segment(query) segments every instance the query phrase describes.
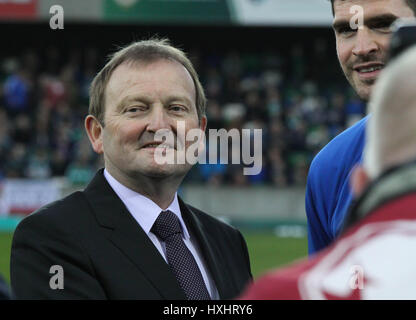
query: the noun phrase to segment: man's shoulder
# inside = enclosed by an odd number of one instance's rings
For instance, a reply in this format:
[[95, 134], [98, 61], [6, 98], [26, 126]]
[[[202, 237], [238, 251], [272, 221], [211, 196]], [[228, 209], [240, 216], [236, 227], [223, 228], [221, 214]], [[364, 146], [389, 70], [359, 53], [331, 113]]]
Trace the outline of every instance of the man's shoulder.
[[23, 219], [16, 228], [16, 233], [23, 228], [31, 227], [40, 228], [46, 231], [51, 231], [56, 228], [61, 232], [70, 231], [76, 226], [79, 226], [82, 219], [88, 216], [85, 214], [87, 203], [82, 191], [77, 191], [59, 200], [53, 202], [42, 207]]
[[354, 163], [361, 158], [362, 153], [365, 140], [365, 130], [367, 121], [369, 116], [366, 116], [355, 124], [338, 135], [333, 139], [316, 155], [311, 164], [311, 171], [319, 171], [326, 170], [330, 167], [338, 166], [341, 164], [345, 165]]

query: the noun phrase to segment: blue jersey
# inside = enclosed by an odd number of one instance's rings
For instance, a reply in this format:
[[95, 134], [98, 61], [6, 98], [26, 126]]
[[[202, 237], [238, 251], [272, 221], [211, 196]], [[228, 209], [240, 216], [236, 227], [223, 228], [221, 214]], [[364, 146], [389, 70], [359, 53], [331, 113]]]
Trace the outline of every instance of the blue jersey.
[[312, 162], [308, 176], [306, 192], [306, 211], [308, 222], [308, 251], [310, 255], [331, 244], [338, 234], [343, 224], [345, 216], [352, 201], [352, 193], [350, 187], [350, 173], [355, 165], [362, 162], [362, 157], [365, 138], [365, 129], [368, 116], [367, 116], [337, 136], [324, 147], [316, 156]]

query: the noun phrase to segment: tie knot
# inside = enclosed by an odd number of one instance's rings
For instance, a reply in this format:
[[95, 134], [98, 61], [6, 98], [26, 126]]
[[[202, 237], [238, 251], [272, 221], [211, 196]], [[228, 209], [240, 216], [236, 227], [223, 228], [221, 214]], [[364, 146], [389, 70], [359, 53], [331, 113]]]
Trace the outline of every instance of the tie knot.
[[182, 234], [182, 231], [178, 217], [172, 212], [168, 210], [169, 211], [162, 211], [159, 215], [154, 224], [152, 228], [152, 232], [156, 234], [163, 242], [168, 238], [176, 234]]

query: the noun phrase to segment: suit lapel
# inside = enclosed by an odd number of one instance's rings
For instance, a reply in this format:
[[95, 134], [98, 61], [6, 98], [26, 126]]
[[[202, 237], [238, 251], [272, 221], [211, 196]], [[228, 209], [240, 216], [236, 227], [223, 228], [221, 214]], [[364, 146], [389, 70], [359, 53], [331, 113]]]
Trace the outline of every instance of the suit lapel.
[[222, 263], [223, 260], [221, 252], [216, 243], [198, 217], [182, 200], [178, 197], [182, 215], [185, 222], [192, 233], [196, 238], [208, 268], [217, 288], [221, 300], [222, 299], [226, 299], [229, 295], [231, 283], [228, 282], [226, 276], [224, 276], [224, 272], [225, 268]]
[[148, 237], [107, 182], [103, 175], [103, 170], [100, 170], [85, 190], [85, 193], [94, 211], [98, 222], [103, 228], [110, 229], [110, 233], [109, 240], [123, 252], [128, 259], [132, 261], [140, 271], [156, 289], [163, 298], [173, 300], [186, 298], [176, 279], [165, 261]]

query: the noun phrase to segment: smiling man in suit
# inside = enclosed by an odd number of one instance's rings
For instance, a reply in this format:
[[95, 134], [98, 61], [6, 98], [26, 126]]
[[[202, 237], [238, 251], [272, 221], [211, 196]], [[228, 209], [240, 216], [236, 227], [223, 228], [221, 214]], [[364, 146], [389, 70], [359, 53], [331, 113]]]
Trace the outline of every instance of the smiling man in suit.
[[[179, 134], [178, 124], [182, 123], [186, 133], [193, 129], [205, 130], [207, 120], [205, 116], [205, 95], [192, 64], [181, 50], [173, 47], [167, 41], [154, 39], [134, 43], [118, 51], [96, 76], [91, 85], [89, 114], [85, 120], [85, 127], [94, 151], [104, 156], [105, 168], [99, 171], [84, 191], [74, 193], [63, 199], [45, 207], [23, 220], [15, 230], [11, 258], [11, 282], [16, 298], [32, 299], [229, 299], [238, 295], [252, 278], [246, 244], [239, 231], [184, 203], [177, 195], [177, 189], [192, 166], [189, 162], [181, 163], [160, 164], [156, 156], [158, 150], [165, 154], [177, 155], [181, 144], [186, 151], [190, 143]], [[157, 138], [160, 131], [172, 133], [178, 143], [170, 144]]]

